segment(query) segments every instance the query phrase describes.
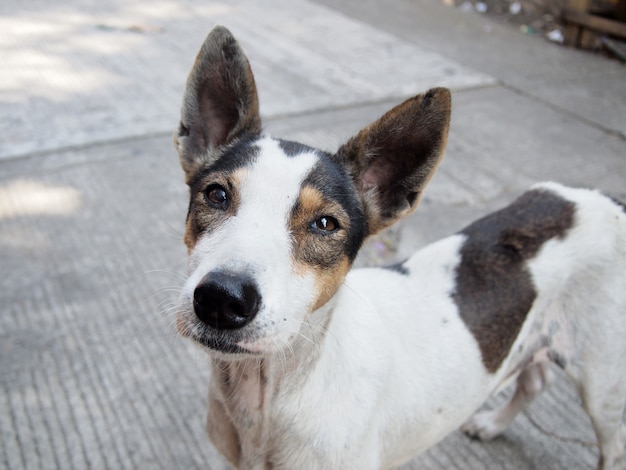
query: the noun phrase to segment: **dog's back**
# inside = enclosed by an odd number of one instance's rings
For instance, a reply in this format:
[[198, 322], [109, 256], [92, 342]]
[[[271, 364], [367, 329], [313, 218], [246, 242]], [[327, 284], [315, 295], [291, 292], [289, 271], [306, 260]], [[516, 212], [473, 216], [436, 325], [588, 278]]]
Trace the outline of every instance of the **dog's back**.
[[[403, 409], [411, 409], [413, 414], [405, 418], [405, 427], [388, 452], [393, 455], [411, 455], [436, 443], [450, 429], [435, 423], [460, 421], [481, 404], [485, 396], [518, 375], [523, 389], [550, 374], [547, 363], [554, 362], [572, 378], [581, 392], [602, 445], [614, 448], [605, 454], [621, 459], [621, 412], [626, 394], [626, 341], [626, 213], [621, 205], [596, 191], [570, 188], [554, 183], [543, 183], [533, 187], [512, 204], [471, 224], [459, 233], [429, 245], [404, 262], [389, 267], [352, 270], [339, 292], [332, 325], [333, 337], [345, 338], [340, 353], [332, 354], [336, 365], [341, 356], [369, 355], [368, 370], [374, 376], [386, 375], [390, 399], [381, 404], [382, 413], [401, 414]], [[479, 423], [490, 430], [465, 429], [478, 437], [492, 438], [507, 426]], [[349, 312], [357, 310], [366, 330], [358, 328]], [[393, 358], [393, 363], [380, 363], [383, 357]], [[541, 382], [533, 396], [546, 385]], [[417, 384], [407, 388], [407, 380]], [[398, 373], [382, 373], [397, 369]]]
[[[513, 300], [509, 305], [518, 307], [529, 294], [533, 308], [522, 314], [522, 321], [505, 321], [503, 317], [493, 319], [493, 307], [486, 319], [475, 310], [469, 309], [468, 327], [473, 331], [483, 354], [483, 361], [502, 380], [518, 376], [517, 388], [509, 403], [496, 410], [477, 413], [463, 428], [469, 434], [487, 440], [501, 433], [524, 406], [544, 389], [552, 378], [547, 362], [553, 362], [565, 371], [575, 384], [598, 437], [601, 458], [599, 468], [623, 468], [626, 436], [623, 420], [624, 400], [626, 396], [626, 296], [626, 206], [594, 190], [568, 188], [555, 183], [541, 183], [508, 208], [487, 217], [535, 214], [529, 229], [516, 229], [513, 234], [509, 230], [517, 224], [509, 222], [501, 235], [513, 244], [506, 246], [522, 258], [531, 252], [526, 262], [529, 276], [520, 280], [509, 293]], [[498, 287], [509, 274], [497, 269], [496, 262], [486, 266]], [[493, 345], [508, 338], [513, 339], [501, 364]], [[512, 210], [524, 197], [537, 191], [544, 194], [519, 212], [519, 208]], [[538, 239], [531, 228], [542, 224], [541, 234], [551, 234], [535, 252], [534, 242]], [[460, 313], [467, 309], [464, 303], [476, 296], [476, 292], [466, 288], [465, 294], [458, 302]], [[476, 289], [476, 271], [471, 274]], [[491, 335], [485, 329], [494, 328]]]

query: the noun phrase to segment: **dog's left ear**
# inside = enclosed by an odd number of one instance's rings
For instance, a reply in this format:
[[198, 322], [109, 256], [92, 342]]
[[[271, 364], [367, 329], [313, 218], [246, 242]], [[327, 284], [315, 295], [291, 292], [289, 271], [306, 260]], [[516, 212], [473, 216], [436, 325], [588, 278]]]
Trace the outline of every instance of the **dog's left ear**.
[[349, 171], [364, 201], [369, 234], [373, 234], [390, 225], [400, 218], [412, 212], [418, 204], [423, 191], [436, 169], [444, 153], [450, 120], [451, 98], [449, 90], [442, 88], [436, 88], [408, 100], [392, 109], [375, 122], [361, 131], [340, 148], [335, 156]]
[[261, 130], [261, 122], [255, 81], [247, 58], [236, 40], [227, 28], [217, 26], [210, 32], [197, 56], [196, 60], [188, 77], [181, 110], [181, 120], [174, 136], [174, 142], [180, 157], [180, 161], [189, 184], [197, 172], [204, 164], [209, 163], [229, 144], [244, 134], [258, 134]]

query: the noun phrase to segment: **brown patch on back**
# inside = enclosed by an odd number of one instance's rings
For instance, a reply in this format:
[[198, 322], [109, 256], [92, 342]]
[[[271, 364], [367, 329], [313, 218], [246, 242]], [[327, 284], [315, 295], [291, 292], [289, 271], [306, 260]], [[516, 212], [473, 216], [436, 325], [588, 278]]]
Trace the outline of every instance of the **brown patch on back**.
[[[316, 279], [317, 294], [313, 310], [319, 308], [331, 298], [345, 277], [351, 266], [351, 262], [348, 252], [348, 232], [350, 228], [350, 220], [348, 215], [339, 203], [326, 199], [321, 191], [312, 186], [304, 186], [294, 207], [290, 222], [290, 230], [293, 238], [294, 266], [294, 271], [298, 276], [313, 272]], [[328, 234], [316, 232], [311, 225], [316, 219], [323, 216], [333, 216], [339, 223], [339, 230]]]
[[461, 262], [457, 268], [456, 290], [452, 295], [463, 320], [479, 344], [484, 364], [489, 372], [495, 372], [508, 354], [536, 297], [536, 291], [526, 262], [535, 257], [545, 242], [555, 237], [562, 238], [573, 225], [575, 210], [574, 204], [547, 190], [534, 190], [526, 193], [509, 206], [475, 222], [462, 231], [468, 238], [461, 249]]

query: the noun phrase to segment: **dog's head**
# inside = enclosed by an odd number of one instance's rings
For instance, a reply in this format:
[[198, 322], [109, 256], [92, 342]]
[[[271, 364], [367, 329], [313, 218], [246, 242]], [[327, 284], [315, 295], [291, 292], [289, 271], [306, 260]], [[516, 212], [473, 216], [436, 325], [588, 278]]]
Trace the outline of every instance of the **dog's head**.
[[352, 138], [333, 155], [298, 143], [271, 138], [262, 133], [255, 82], [247, 58], [228, 30], [218, 26], [209, 34], [198, 55], [187, 82], [175, 143], [190, 191], [185, 240], [189, 253], [188, 276], [179, 301], [177, 322], [179, 331], [211, 349], [225, 353], [265, 354], [287, 347], [297, 335], [310, 314], [327, 303], [342, 283], [364, 239], [414, 210], [444, 151], [450, 116], [450, 95], [447, 89], [434, 89], [405, 101]]

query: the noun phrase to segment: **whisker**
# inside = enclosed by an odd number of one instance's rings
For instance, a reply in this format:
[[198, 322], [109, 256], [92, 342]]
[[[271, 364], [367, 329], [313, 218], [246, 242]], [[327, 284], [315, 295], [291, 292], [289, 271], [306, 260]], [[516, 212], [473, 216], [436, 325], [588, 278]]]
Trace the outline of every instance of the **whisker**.
[[186, 275], [180, 272], [181, 271], [176, 271], [168, 269], [152, 269], [144, 271], [145, 274], [166, 274], [173, 277], [178, 280], [184, 282], [186, 279]]

